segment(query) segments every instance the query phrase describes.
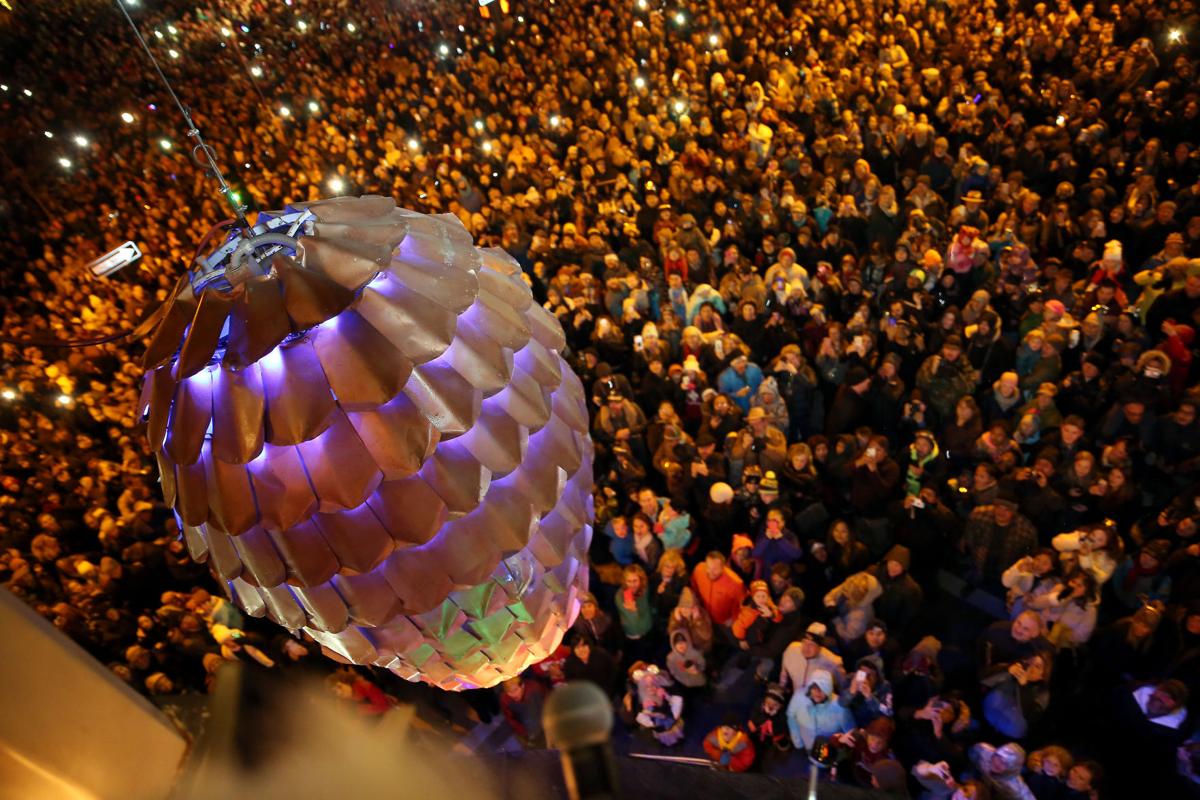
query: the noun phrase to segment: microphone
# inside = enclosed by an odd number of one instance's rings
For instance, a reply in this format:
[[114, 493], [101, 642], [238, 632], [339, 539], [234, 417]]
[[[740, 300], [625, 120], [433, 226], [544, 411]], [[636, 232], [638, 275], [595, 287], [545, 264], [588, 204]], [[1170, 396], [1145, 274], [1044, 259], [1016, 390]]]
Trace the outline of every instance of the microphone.
[[543, 707], [543, 725], [549, 746], [560, 750], [569, 800], [618, 800], [621, 796], [610, 739], [613, 722], [613, 711], [607, 695], [595, 684], [588, 681], [572, 681], [554, 689]]

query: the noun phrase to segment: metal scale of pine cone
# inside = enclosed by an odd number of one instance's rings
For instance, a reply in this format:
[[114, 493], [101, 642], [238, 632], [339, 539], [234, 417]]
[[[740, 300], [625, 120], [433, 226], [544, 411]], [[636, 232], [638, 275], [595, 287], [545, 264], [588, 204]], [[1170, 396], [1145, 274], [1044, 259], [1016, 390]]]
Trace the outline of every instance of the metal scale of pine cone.
[[302, 215], [294, 257], [277, 252], [268, 271], [237, 285], [211, 283], [198, 291], [186, 276], [161, 310], [144, 362], [147, 374], [140, 408], [158, 461], [165, 500], [175, 510], [193, 559], [205, 561], [233, 601], [250, 615], [266, 615], [291, 631], [305, 630], [337, 661], [386, 667], [403, 677], [450, 689], [492, 686], [551, 654], [572, 622], [587, 581], [586, 557], [591, 535], [592, 450], [582, 384], [560, 355], [566, 342], [559, 322], [534, 301], [515, 261], [502, 250], [479, 248], [453, 215], [430, 216], [398, 208], [389, 197], [340, 197], [291, 206], [273, 215]]

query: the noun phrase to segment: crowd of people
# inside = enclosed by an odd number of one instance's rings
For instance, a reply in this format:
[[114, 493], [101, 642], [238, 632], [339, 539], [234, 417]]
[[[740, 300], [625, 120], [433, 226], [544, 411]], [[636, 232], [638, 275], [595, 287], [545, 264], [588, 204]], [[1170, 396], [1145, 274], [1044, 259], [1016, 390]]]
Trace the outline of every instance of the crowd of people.
[[[773, 769], [807, 756], [827, 764], [830, 779], [928, 798], [1016, 800], [1196, 793], [1200, 740], [1192, 736], [1200, 693], [1200, 396], [1194, 359], [1200, 303], [1200, 92], [1196, 83], [1200, 15], [1193, 0], [1112, 4], [890, 0], [665, 4], [657, 0], [492, 4], [216, 1], [203, 7], [167, 0], [131, 10], [250, 211], [341, 193], [389, 194], [411, 209], [456, 214], [481, 244], [505, 247], [520, 263], [538, 299], [563, 322], [573, 362], [590, 391], [597, 456], [592, 591], [560, 652], [498, 692], [499, 708], [524, 742], [539, 743], [541, 698], [556, 681], [588, 677], [610, 690], [624, 728], [667, 750], [693, 744], [724, 770]], [[141, 377], [136, 342], [61, 349], [46, 342], [126, 332], [167, 295], [209, 227], [231, 215], [199, 167], [162, 86], [110, 5], [77, 1], [21, 4], [0, 18], [0, 134], [10, 189], [0, 201], [4, 248], [0, 418], [0, 580], [132, 684], [155, 696], [202, 690], [223, 661], [318, 662], [313, 645], [241, 616], [190, 559], [162, 499], [136, 410]], [[391, 702], [367, 674], [337, 674], [334, 690], [372, 714]], [[86, 263], [130, 238], [146, 257], [107, 279], [91, 276]]]

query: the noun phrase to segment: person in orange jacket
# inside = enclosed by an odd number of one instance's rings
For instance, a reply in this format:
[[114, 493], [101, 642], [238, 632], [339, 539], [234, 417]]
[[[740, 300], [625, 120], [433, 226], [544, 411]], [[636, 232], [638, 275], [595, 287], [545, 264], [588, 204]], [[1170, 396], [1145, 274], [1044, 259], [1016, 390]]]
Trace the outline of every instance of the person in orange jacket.
[[755, 748], [751, 739], [740, 727], [736, 718], [728, 717], [722, 723], [705, 737], [703, 744], [704, 750], [717, 768], [733, 772], [744, 772], [753, 765], [755, 758]]
[[761, 580], [755, 580], [750, 585], [749, 599], [740, 609], [732, 624], [732, 631], [741, 649], [746, 650], [763, 642], [774, 625], [782, 621], [782, 614], [771, 598], [768, 582]]
[[691, 585], [701, 603], [709, 613], [714, 623], [720, 625], [728, 625], [739, 612], [745, 595], [745, 587], [741, 579], [727, 567], [725, 555], [717, 551], [713, 551], [708, 554], [703, 562], [697, 565], [692, 574]]

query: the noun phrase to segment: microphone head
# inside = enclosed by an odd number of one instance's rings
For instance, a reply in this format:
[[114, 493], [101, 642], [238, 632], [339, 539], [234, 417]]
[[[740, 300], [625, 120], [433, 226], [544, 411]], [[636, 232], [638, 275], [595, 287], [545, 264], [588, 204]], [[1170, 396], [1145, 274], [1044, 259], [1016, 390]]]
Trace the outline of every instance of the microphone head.
[[600, 687], [589, 681], [571, 681], [555, 689], [550, 695], [543, 708], [543, 722], [548, 744], [560, 750], [570, 750], [580, 747], [605, 743], [609, 740], [613, 724], [613, 711], [609, 699]]

